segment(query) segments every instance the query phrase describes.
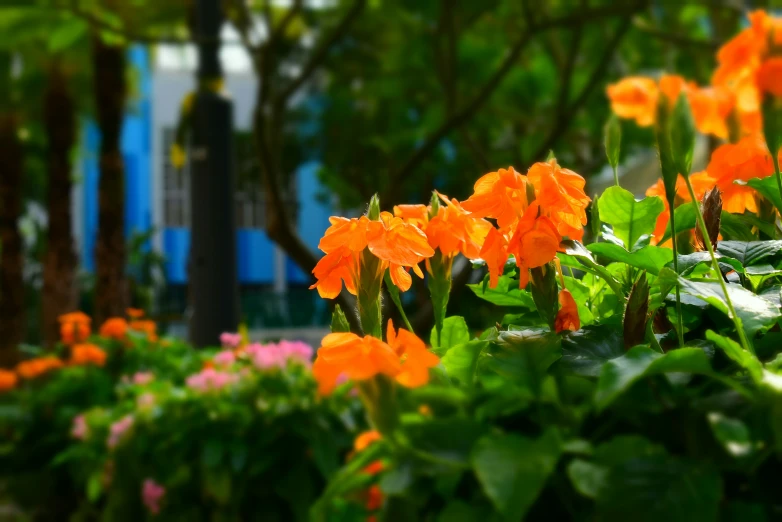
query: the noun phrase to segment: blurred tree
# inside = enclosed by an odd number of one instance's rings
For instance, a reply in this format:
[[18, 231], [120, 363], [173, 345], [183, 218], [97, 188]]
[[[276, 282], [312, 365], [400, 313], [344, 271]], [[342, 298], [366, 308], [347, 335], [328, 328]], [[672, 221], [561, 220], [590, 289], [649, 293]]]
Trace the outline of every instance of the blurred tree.
[[22, 211], [22, 193], [21, 188], [23, 169], [23, 148], [19, 138], [20, 116], [14, 102], [12, 70], [13, 58], [9, 52], [0, 51], [0, 163], [2, 170], [0, 177], [0, 367], [12, 367], [19, 359], [18, 345], [23, 340], [25, 323], [22, 238], [17, 224]]
[[[321, 179], [334, 191], [342, 208], [359, 209], [378, 189], [385, 209], [396, 203], [426, 201], [433, 187], [459, 198], [467, 197], [475, 179], [485, 172], [513, 164], [522, 171], [555, 149], [561, 163], [587, 176], [603, 166], [602, 127], [608, 112], [603, 88], [609, 80], [630, 71], [673, 68], [694, 76], [706, 70], [715, 46], [709, 41], [708, 9], [735, 10], [729, 0], [675, 3], [651, 0], [612, 1], [592, 0], [456, 2], [452, 0], [398, 1], [341, 0], [325, 6], [294, 0], [287, 8], [270, 1], [231, 0], [227, 13], [242, 35], [259, 79], [254, 124], [256, 142], [267, 199], [267, 228], [270, 236], [308, 273], [319, 258], [298, 239], [285, 197], [287, 176], [303, 148], [320, 152]], [[294, 123], [307, 118], [318, 130], [302, 137]], [[297, 104], [306, 91], [316, 103]], [[625, 152], [638, 141], [630, 131]], [[465, 279], [469, 266], [458, 275]]]

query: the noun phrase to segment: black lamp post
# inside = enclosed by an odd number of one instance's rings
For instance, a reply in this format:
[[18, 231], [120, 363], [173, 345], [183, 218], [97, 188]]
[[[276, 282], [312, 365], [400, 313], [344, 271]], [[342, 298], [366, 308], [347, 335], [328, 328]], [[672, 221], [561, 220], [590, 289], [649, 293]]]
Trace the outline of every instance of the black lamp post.
[[232, 102], [222, 91], [223, 76], [219, 59], [220, 34], [223, 18], [220, 0], [197, 0], [195, 7], [195, 24], [199, 55], [197, 75], [198, 88], [193, 108], [193, 129], [191, 149], [191, 237], [189, 267], [192, 312], [189, 328], [190, 341], [198, 347], [219, 345], [219, 335], [223, 332], [237, 330], [239, 318], [239, 293], [238, 289], [234, 197], [233, 112]]

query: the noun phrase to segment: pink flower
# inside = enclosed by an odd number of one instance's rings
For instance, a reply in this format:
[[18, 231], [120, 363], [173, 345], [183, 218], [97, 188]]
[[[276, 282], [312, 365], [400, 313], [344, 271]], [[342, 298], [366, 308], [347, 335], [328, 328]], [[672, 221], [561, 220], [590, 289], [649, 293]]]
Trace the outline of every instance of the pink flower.
[[137, 404], [138, 408], [143, 409], [150, 408], [154, 405], [155, 401], [155, 396], [151, 393], [147, 392], [140, 395], [137, 399]]
[[230, 366], [236, 361], [236, 357], [234, 353], [230, 350], [223, 350], [215, 355], [213, 359], [214, 363], [219, 366]]
[[212, 368], [206, 368], [200, 372], [191, 376], [186, 379], [186, 385], [193, 389], [201, 392], [218, 391], [238, 382], [239, 375], [232, 373], [216, 370]]
[[264, 345], [257, 343], [252, 344], [246, 347], [246, 352], [256, 367], [262, 370], [277, 368], [281, 369], [286, 367], [288, 363], [292, 362], [300, 364], [310, 368], [314, 351], [311, 346], [299, 341], [286, 341], [282, 340], [277, 344], [272, 343]]
[[88, 427], [84, 414], [81, 414], [74, 417], [70, 434], [74, 438], [82, 441], [86, 440], [89, 434]]
[[160, 502], [166, 493], [166, 489], [155, 481], [154, 479], [148, 478], [143, 482], [141, 494], [143, 503], [148, 510], [153, 515], [158, 515], [160, 511]]
[[126, 416], [117, 421], [110, 426], [110, 432], [107, 441], [107, 445], [109, 449], [113, 449], [117, 447], [127, 433], [132, 427], [134, 423], [134, 419], [132, 415], [126, 415]]
[[239, 346], [242, 342], [242, 338], [241, 334], [237, 333], [232, 333], [226, 332], [220, 335], [220, 342], [224, 348], [235, 348]]
[[133, 384], [142, 386], [147, 384], [153, 380], [154, 380], [154, 374], [150, 372], [138, 372], [133, 375], [132, 380]]

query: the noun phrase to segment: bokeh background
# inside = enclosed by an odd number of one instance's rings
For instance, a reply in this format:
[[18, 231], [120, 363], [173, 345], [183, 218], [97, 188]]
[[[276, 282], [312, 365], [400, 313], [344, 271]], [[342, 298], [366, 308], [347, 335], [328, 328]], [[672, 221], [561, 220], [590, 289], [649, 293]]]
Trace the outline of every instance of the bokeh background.
[[[385, 210], [399, 203], [427, 202], [433, 189], [463, 200], [481, 174], [512, 165], [521, 172], [553, 151], [561, 164], [585, 176], [592, 194], [612, 180], [603, 149], [603, 126], [609, 113], [605, 87], [622, 76], [674, 71], [699, 83], [708, 83], [718, 46], [741, 28], [751, 8], [775, 9], [773, 0], [549, 0], [284, 0], [31, 0], [0, 3], [0, 354], [11, 359], [18, 343], [56, 343], [59, 315], [79, 308], [98, 319], [120, 314], [128, 306], [146, 309], [164, 331], [188, 337], [195, 316], [227, 309], [227, 318], [268, 336], [317, 340], [329, 323], [329, 305], [308, 289], [320, 239], [331, 215], [357, 215], [376, 192]], [[650, 131], [629, 123], [623, 125], [621, 184], [640, 194], [658, 176]], [[463, 288], [475, 274], [465, 262], [457, 263], [451, 314], [466, 306], [484, 324], [492, 314]], [[428, 332], [432, 319], [424, 283], [418, 280], [404, 300], [417, 331]], [[210, 270], [192, 271], [190, 246], [200, 240], [202, 245], [227, 244], [224, 249], [206, 247]], [[193, 296], [210, 282], [220, 281], [207, 300]], [[698, 144], [705, 155], [712, 143]]]

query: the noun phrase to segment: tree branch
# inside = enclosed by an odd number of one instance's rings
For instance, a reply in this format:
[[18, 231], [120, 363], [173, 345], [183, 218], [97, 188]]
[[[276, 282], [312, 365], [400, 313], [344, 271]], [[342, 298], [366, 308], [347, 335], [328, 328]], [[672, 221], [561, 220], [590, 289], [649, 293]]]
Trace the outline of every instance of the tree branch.
[[288, 99], [303, 86], [315, 70], [317, 70], [327, 57], [333, 46], [337, 42], [345, 35], [354, 21], [361, 13], [367, 4], [367, 0], [355, 0], [355, 2], [340, 21], [333, 31], [317, 48], [303, 67], [301, 73], [286, 87], [282, 90], [275, 100], [274, 105], [279, 106], [284, 106]]
[[513, 66], [520, 54], [535, 34], [553, 28], [576, 27], [595, 19], [620, 15], [631, 16], [646, 6], [649, 0], [641, 0], [628, 5], [626, 4], [589, 9], [567, 15], [534, 22], [512, 48], [497, 70], [469, 102], [441, 124], [391, 177], [394, 183], [381, 199], [383, 201], [395, 201], [406, 179], [410, 177], [420, 164], [438, 147], [441, 140], [453, 130], [470, 120], [472, 117], [491, 96]]
[[293, 4], [271, 34], [271, 40], [276, 41], [280, 39], [285, 33], [290, 24], [301, 10], [303, 6], [303, 0], [294, 0]]
[[630, 17], [626, 16], [622, 20], [619, 27], [607, 45], [587, 84], [583, 87], [577, 98], [564, 111], [558, 110], [554, 125], [547, 137], [532, 157], [531, 161], [542, 160], [567, 130], [575, 114], [582, 108], [589, 96], [604, 74], [616, 49], [630, 27]]
[[662, 30], [651, 26], [640, 20], [634, 20], [633, 25], [636, 29], [657, 39], [675, 44], [680, 46], [691, 47], [704, 51], [713, 52], [717, 50], [721, 44], [717, 41], [693, 38], [683, 35]]

